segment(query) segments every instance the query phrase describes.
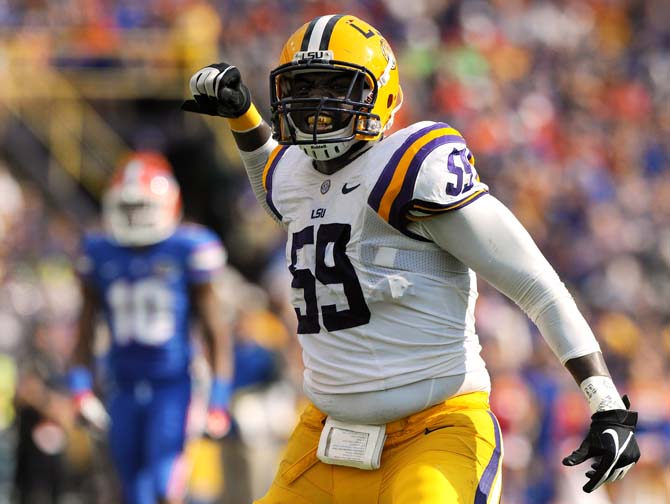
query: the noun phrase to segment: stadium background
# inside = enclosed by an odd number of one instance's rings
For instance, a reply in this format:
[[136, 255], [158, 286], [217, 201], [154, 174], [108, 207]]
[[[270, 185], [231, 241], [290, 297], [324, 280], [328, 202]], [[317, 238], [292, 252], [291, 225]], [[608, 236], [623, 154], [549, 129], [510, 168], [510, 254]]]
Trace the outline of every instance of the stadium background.
[[[268, 118], [268, 71], [275, 66], [282, 43], [297, 26], [317, 15], [347, 11], [369, 21], [387, 36], [397, 55], [406, 100], [395, 127], [423, 119], [442, 120], [461, 130], [477, 158], [478, 169], [494, 195], [511, 207], [566, 282], [597, 335], [620, 390], [629, 394], [640, 416], [641, 463], [623, 482], [588, 496], [580, 492], [584, 469], [563, 470], [559, 460], [578, 444], [589, 416], [584, 399], [521, 311], [482, 282], [477, 316], [483, 351], [493, 377], [492, 404], [505, 432], [504, 503], [600, 503], [653, 504], [670, 502], [670, 4], [664, 0], [460, 1], [418, 0], [298, 1], [186, 0], [0, 0], [0, 504], [8, 503], [21, 436], [36, 436], [44, 452], [29, 470], [68, 503], [115, 502], [115, 485], [106, 461], [105, 446], [74, 425], [65, 400], [53, 414], [66, 428], [37, 422], [38, 429], [25, 433], [20, 429], [35, 378], [59, 390], [80, 300], [72, 267], [81, 230], [98, 223], [100, 192], [117, 161], [128, 149], [154, 148], [167, 154], [182, 186], [187, 218], [212, 226], [223, 238], [238, 274], [230, 272], [221, 286], [241, 341], [252, 339], [276, 353], [282, 368], [262, 385], [240, 390], [235, 404], [240, 436], [224, 444], [225, 483], [220, 476], [218, 447], [197, 440], [192, 443], [192, 502], [241, 502], [264, 491], [301, 399], [299, 353], [291, 341], [291, 316], [285, 300], [282, 234], [260, 210], [248, 186], [225, 121], [184, 114], [179, 109], [192, 71], [220, 59], [238, 64], [264, 116]], [[225, 500], [213, 497], [223, 485]]]

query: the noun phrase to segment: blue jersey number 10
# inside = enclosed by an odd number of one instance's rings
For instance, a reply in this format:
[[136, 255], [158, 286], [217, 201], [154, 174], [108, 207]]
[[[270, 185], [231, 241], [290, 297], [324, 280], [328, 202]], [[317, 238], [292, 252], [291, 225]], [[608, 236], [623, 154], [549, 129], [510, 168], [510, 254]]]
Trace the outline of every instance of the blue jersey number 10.
[[113, 338], [117, 344], [124, 345], [134, 342], [141, 344], [155, 346], [160, 345], [173, 336], [175, 328], [175, 319], [173, 311], [173, 294], [161, 280], [151, 278], [132, 283], [125, 280], [119, 280], [113, 283], [109, 289], [107, 298], [111, 313]]

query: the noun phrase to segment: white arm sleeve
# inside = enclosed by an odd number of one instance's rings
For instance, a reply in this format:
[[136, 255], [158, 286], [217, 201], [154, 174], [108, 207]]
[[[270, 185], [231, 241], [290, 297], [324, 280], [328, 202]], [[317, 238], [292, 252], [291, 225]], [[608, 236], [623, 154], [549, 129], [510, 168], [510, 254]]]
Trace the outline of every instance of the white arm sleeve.
[[601, 350], [594, 335], [567, 289], [520, 222], [503, 204], [491, 195], [484, 195], [469, 205], [411, 225], [412, 230], [431, 240], [472, 269], [485, 280], [516, 303], [537, 326], [542, 335], [562, 364], [571, 359]]
[[266, 143], [257, 149], [251, 152], [239, 151], [240, 155], [253, 191], [259, 203], [265, 210], [275, 221], [279, 221], [268, 205], [266, 198], [266, 192], [263, 185], [263, 172], [269, 156], [277, 145], [277, 143], [274, 139], [270, 138]]

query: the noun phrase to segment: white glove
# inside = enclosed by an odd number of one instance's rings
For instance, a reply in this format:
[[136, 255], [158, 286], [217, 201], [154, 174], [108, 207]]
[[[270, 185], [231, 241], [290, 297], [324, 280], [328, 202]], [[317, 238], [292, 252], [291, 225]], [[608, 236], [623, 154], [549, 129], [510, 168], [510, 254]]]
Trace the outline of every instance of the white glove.
[[96, 433], [106, 433], [110, 424], [110, 417], [103, 404], [93, 393], [87, 392], [75, 398], [77, 409], [80, 416], [87, 426], [92, 428]]

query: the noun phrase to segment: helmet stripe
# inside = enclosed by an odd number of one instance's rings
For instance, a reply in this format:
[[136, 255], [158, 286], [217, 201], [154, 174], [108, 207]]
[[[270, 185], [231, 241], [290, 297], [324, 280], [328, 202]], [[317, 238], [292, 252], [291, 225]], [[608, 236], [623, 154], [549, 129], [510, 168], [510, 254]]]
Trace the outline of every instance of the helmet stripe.
[[321, 18], [314, 18], [309, 24], [304, 34], [301, 44], [300, 51], [307, 51], [307, 50], [312, 33], [316, 24]]
[[327, 50], [329, 45], [333, 30], [336, 24], [344, 15], [334, 15], [327, 23], [320, 41], [319, 50]]
[[[301, 48], [302, 51], [313, 51], [327, 49], [335, 23], [343, 16], [340, 15], [330, 15], [319, 17], [310, 22], [302, 41]], [[325, 39], [325, 46], [323, 45]]]

